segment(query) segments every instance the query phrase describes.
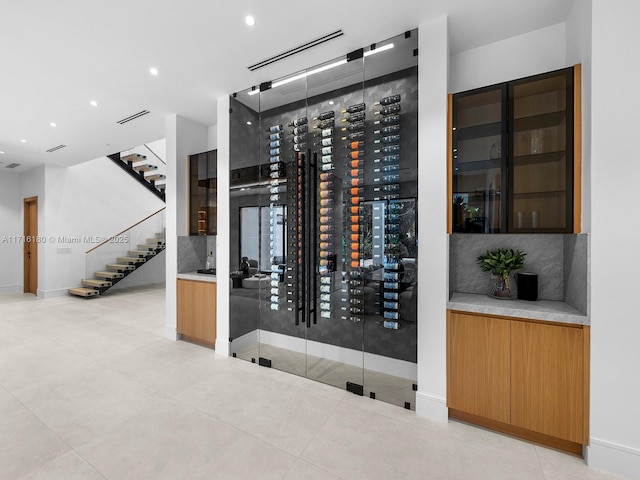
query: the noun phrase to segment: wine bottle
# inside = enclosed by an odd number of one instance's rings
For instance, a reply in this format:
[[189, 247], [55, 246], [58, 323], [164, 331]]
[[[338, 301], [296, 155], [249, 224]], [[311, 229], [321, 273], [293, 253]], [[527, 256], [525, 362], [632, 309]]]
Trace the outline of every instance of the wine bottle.
[[383, 307], [386, 309], [394, 310], [398, 310], [399, 307], [397, 302], [390, 301], [386, 301], [384, 302], [383, 303]]
[[352, 141], [345, 146], [345, 148], [353, 150], [357, 150], [361, 148], [364, 148], [365, 142], [363, 141]]
[[321, 190], [320, 193], [320, 197], [324, 199], [325, 198], [329, 198], [333, 197], [333, 191], [331, 190]]
[[376, 121], [374, 121], [374, 124], [379, 124], [388, 125], [397, 124], [400, 120], [400, 115], [390, 115]]
[[397, 272], [385, 272], [383, 278], [386, 281], [399, 281], [399, 273]]
[[280, 150], [279, 148], [275, 148], [270, 150], [270, 155], [273, 156], [280, 155]]
[[294, 146], [293, 147], [296, 152], [300, 152], [305, 150], [306, 148], [306, 143], [297, 143], [299, 144], [294, 144]]
[[321, 163], [329, 163], [333, 162], [333, 155], [329, 154], [330, 155], [325, 155], [321, 156]]
[[321, 150], [322, 155], [328, 155], [333, 153], [333, 147], [331, 146], [327, 146], [329, 147], [323, 147]]
[[384, 165], [382, 169], [383, 172], [390, 172], [397, 171], [400, 169], [400, 165], [398, 164], [390, 164], [388, 165]]
[[326, 128], [321, 131], [320, 133], [321, 137], [328, 137], [332, 136], [334, 131], [332, 126], [331, 128]]
[[397, 103], [401, 101], [401, 96], [398, 94], [394, 95], [382, 98], [380, 101], [375, 103], [374, 105], [380, 105], [384, 106], [393, 104]]
[[293, 140], [294, 143], [302, 143], [306, 141], [306, 135], [294, 135]]
[[278, 132], [280, 133], [275, 133], [270, 135], [269, 138], [270, 141], [279, 140], [282, 138], [282, 133]]
[[332, 198], [324, 198], [320, 200], [320, 205], [323, 206], [330, 206], [334, 204], [334, 199]]
[[380, 129], [373, 132], [375, 134], [387, 134], [398, 133], [400, 130], [400, 125], [396, 124], [392, 125], [388, 125]]
[[323, 181], [327, 181], [331, 180], [332, 175], [328, 173], [321, 173], [320, 176], [320, 180]]
[[400, 156], [398, 155], [388, 155], [390, 156], [385, 156], [381, 158], [374, 159], [374, 163], [377, 163], [382, 162], [385, 164], [392, 164], [400, 161]]
[[360, 243], [358, 242], [352, 242], [350, 246], [351, 250], [352, 250], [356, 251], [357, 249], [359, 252], [360, 247]]
[[349, 158], [353, 160], [362, 159], [364, 156], [365, 152], [361, 150], [355, 150], [347, 154], [347, 158]]
[[358, 205], [353, 205], [349, 207], [349, 210], [351, 214], [359, 214], [361, 213], [360, 206]]
[[318, 123], [314, 128], [323, 130], [324, 129], [330, 128], [335, 126], [335, 120], [332, 118]]
[[390, 203], [387, 207], [388, 211], [393, 213], [397, 213], [401, 211], [403, 207], [403, 204], [398, 202], [393, 202], [395, 203]]
[[320, 242], [319, 247], [322, 250], [332, 250], [333, 246], [333, 244], [328, 242]]
[[399, 329], [399, 325], [400, 325], [398, 321], [385, 320], [383, 323], [383, 327], [387, 329], [392, 329], [396, 330]]
[[400, 151], [400, 145], [387, 145], [380, 149], [374, 150], [374, 153], [381, 153], [385, 154], [396, 153]]
[[400, 141], [400, 135], [396, 134], [394, 135], [385, 136], [380, 139], [378, 139], [374, 140], [374, 143], [378, 143], [387, 144], [396, 143]]
[[331, 163], [326, 163], [321, 166], [321, 170], [324, 171], [330, 171], [334, 169], [334, 165]]
[[276, 141], [271, 141], [269, 145], [270, 148], [277, 148], [281, 146], [281, 144], [280, 140], [274, 140]]
[[355, 104], [350, 106], [343, 110], [342, 109], [342, 113], [353, 113], [365, 110], [366, 106], [365, 103], [358, 103], [360, 104]]
[[364, 184], [364, 180], [360, 178], [351, 178], [350, 183], [351, 186], [354, 187], [360, 186]]
[[364, 160], [362, 159], [356, 159], [349, 161], [347, 164], [348, 167], [353, 168], [357, 168], [362, 167], [363, 163], [364, 165]]
[[307, 124], [307, 117], [302, 117], [292, 121], [288, 126], [297, 127], [301, 126], [302, 125]]
[[324, 182], [320, 182], [319, 188], [322, 190], [324, 190], [331, 189], [333, 186], [333, 182], [331, 181], [326, 181]]
[[329, 146], [331, 146], [333, 141], [333, 139], [331, 138], [324, 138], [320, 141], [322, 142], [314, 142], [314, 145]]
[[270, 159], [270, 163], [276, 163], [281, 161], [281, 157], [279, 156], [271, 156]]
[[282, 131], [283, 129], [283, 125], [281, 124], [277, 125], [274, 125], [270, 127], [266, 130], [269, 133], [277, 133]]
[[397, 282], [384, 282], [383, 284], [383, 288], [387, 290], [398, 290], [399, 288], [399, 283]]
[[392, 174], [384, 175], [382, 178], [384, 183], [395, 183], [400, 181], [400, 174], [395, 173], [397, 174]]
[[320, 234], [320, 240], [323, 241], [329, 241], [333, 239], [333, 235], [332, 234], [322, 233], [324, 234]]
[[399, 222], [401, 217], [400, 214], [396, 213], [388, 213], [386, 216], [386, 218], [387, 222], [391, 223], [395, 223]]
[[314, 117], [313, 118], [314, 122], [316, 120], [326, 120], [334, 117], [335, 113], [334, 111], [325, 111], [327, 112], [323, 112]]
[[292, 132], [295, 135], [301, 135], [306, 134], [308, 130], [308, 126], [306, 125], [302, 125], [302, 126], [294, 128]]
[[351, 188], [349, 188], [349, 194], [353, 196], [357, 196], [359, 197], [363, 195], [364, 191], [364, 189], [363, 188], [353, 187]]
[[360, 121], [358, 122], [350, 123], [347, 127], [343, 127], [341, 131], [357, 131], [364, 130], [365, 126], [365, 122], [364, 121]]
[[352, 168], [354, 169], [350, 169], [347, 173], [348, 176], [354, 177], [358, 177], [363, 173], [362, 170], [357, 168]]
[[384, 299], [393, 300], [398, 300], [399, 298], [399, 296], [397, 292], [384, 292]]
[[379, 111], [374, 112], [375, 114], [379, 114], [385, 116], [399, 113], [401, 111], [401, 107], [400, 104], [392, 104], [394, 105], [390, 105], [383, 108]]
[[345, 118], [342, 119], [342, 122], [350, 122], [352, 123], [357, 121], [361, 121], [365, 119], [365, 116], [366, 112], [364, 111], [360, 111], [349, 115]]
[[356, 131], [351, 133], [350, 133], [342, 138], [343, 141], [347, 140], [351, 141], [365, 138], [365, 132], [363, 131]]
[[398, 320], [399, 318], [399, 313], [394, 311], [385, 311], [384, 314], [384, 318], [392, 319], [394, 320]]
[[330, 285], [331, 283], [331, 277], [321, 277], [320, 282], [322, 284], [326, 285]]
[[331, 293], [331, 287], [328, 285], [320, 285], [319, 290], [322, 293]]

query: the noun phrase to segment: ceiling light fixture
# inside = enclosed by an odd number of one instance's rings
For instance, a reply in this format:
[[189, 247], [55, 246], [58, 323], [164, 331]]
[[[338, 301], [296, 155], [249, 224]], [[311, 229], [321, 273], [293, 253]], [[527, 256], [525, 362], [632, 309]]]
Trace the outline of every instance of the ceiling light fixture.
[[248, 125], [252, 125], [252, 122], [251, 121], [247, 121], [246, 124]]
[[158, 72], [157, 68], [153, 67], [154, 68], [150, 68], [150, 71], [151, 75], [156, 76], [157, 76], [159, 72]]
[[50, 125], [51, 127], [55, 127], [57, 126], [55, 122], [51, 122]]
[[21, 139], [22, 144], [23, 143], [26, 143], [26, 140], [25, 139]]
[[245, 23], [249, 26], [254, 26], [255, 24], [255, 20], [253, 16], [249, 15], [245, 17]]
[[5, 154], [5, 152], [4, 151], [0, 151], [0, 154]]
[[97, 102], [92, 100], [91, 102], [90, 100], [90, 105], [94, 107], [96, 107], [98, 105]]
[[[336, 67], [343, 65], [347, 63], [347, 58], [343, 59], [311, 70], [272, 83], [271, 88], [273, 88], [287, 84]], [[364, 53], [364, 58], [374, 54], [394, 48], [394, 44], [390, 43], [372, 50], [370, 50]], [[248, 95], [254, 95], [259, 93], [260, 89], [255, 89], [248, 92]]]

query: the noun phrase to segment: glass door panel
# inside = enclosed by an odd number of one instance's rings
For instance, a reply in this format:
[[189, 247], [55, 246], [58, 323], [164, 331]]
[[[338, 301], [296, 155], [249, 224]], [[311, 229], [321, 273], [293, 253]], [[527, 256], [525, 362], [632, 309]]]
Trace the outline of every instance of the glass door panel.
[[356, 139], [364, 134], [363, 58], [348, 61], [343, 59], [327, 63], [311, 70], [307, 78], [311, 165], [315, 172], [309, 177], [314, 180], [316, 187], [308, 192], [315, 202], [310, 221], [316, 229], [309, 241], [312, 243], [313, 287], [316, 297], [312, 319], [308, 325], [308, 367], [307, 374], [310, 378], [358, 393], [363, 394], [363, 346], [364, 302], [363, 293], [360, 202], [364, 200], [364, 170], [362, 166], [363, 150]]
[[510, 83], [513, 135], [511, 181], [511, 193], [512, 199], [510, 225], [510, 232], [570, 231], [572, 223], [572, 201], [571, 197], [573, 172], [573, 163], [567, 159], [573, 159], [572, 140], [569, 136], [572, 126], [573, 116], [567, 112], [573, 112], [572, 71], [568, 69]]
[[453, 232], [490, 233], [506, 232], [506, 221], [503, 217], [506, 205], [507, 179], [503, 172], [506, 166], [507, 139], [506, 124], [506, 85], [475, 90], [454, 96], [453, 113], [453, 199]]
[[364, 274], [364, 389], [367, 396], [415, 410], [415, 387], [417, 380], [417, 220], [417, 108], [418, 102], [417, 83], [417, 31], [408, 35], [401, 35], [377, 44], [364, 59], [365, 76], [364, 93], [366, 106], [365, 171], [365, 200], [362, 210], [362, 267]]

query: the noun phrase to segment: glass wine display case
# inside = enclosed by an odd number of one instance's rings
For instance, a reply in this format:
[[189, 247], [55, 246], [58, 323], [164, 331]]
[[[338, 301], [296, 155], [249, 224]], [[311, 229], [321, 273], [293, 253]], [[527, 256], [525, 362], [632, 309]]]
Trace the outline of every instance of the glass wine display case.
[[230, 253], [233, 287], [230, 293], [230, 319], [231, 349], [234, 356], [330, 384], [414, 410], [417, 372], [417, 118], [417, 31], [411, 31], [302, 72], [234, 94], [231, 99], [230, 132], [231, 199], [231, 238]]
[[574, 67], [453, 95], [452, 116], [452, 231], [474, 233], [546, 233], [569, 233], [573, 231], [574, 133]]

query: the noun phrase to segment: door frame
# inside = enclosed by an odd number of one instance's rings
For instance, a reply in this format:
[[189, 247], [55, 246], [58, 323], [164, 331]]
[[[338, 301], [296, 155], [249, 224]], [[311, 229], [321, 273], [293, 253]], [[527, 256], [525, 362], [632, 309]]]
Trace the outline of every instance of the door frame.
[[[24, 229], [23, 244], [23, 293], [32, 293], [37, 296], [38, 278], [38, 247], [37, 243], [38, 233], [38, 196], [24, 198], [23, 203], [23, 225]], [[35, 218], [31, 217], [35, 214]]]

